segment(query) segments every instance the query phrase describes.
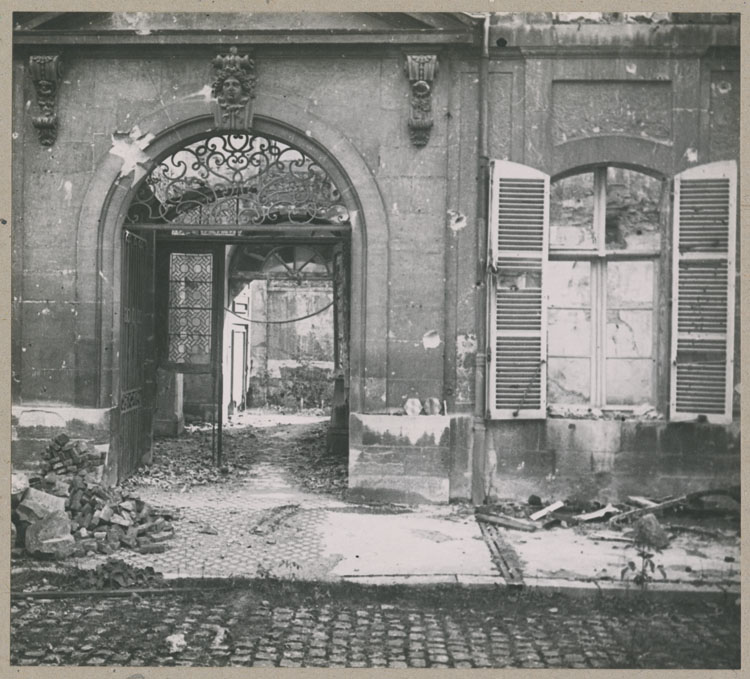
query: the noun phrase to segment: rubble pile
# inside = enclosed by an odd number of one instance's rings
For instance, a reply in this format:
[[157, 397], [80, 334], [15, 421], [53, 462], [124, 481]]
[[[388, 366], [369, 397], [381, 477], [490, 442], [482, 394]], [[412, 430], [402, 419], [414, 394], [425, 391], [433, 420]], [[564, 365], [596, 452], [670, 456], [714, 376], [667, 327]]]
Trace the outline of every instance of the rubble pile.
[[105, 453], [90, 450], [84, 441], [72, 441], [66, 434], [62, 433], [51, 440], [46, 450], [42, 455], [43, 460], [42, 469], [43, 473], [54, 473], [58, 475], [73, 474], [83, 470], [87, 471], [103, 465], [105, 461]]
[[114, 552], [120, 545], [146, 553], [163, 552], [166, 548], [164, 542], [175, 534], [170, 520], [175, 517], [169, 510], [155, 509], [131, 493], [117, 489], [108, 489], [79, 475], [72, 479], [66, 509], [71, 519], [72, 534], [78, 541], [75, 553], [80, 555], [97, 552], [107, 554]]
[[162, 574], [156, 571], [150, 566], [143, 568], [133, 566], [119, 559], [109, 559], [104, 563], [99, 565], [94, 569], [82, 572], [81, 577], [81, 584], [85, 587], [93, 589], [107, 589], [128, 588], [137, 586], [144, 587], [152, 586], [163, 582]]
[[96, 469], [102, 461], [98, 453], [92, 455], [84, 443], [71, 441], [64, 433], [51, 440], [45, 454], [45, 477], [28, 479], [20, 474], [13, 474], [11, 496], [12, 522], [12, 543], [16, 556], [25, 549], [30, 556], [45, 558], [61, 558], [94, 554], [111, 554], [122, 546], [144, 553], [164, 552], [168, 546], [164, 543], [175, 534], [171, 521], [176, 517], [171, 510], [154, 508], [131, 492], [101, 486]]
[[[540, 528], [548, 529], [559, 527], [566, 528], [591, 522], [606, 521], [614, 530], [642, 518], [671, 512], [707, 514], [716, 513], [737, 513], [740, 502], [739, 485], [728, 488], [719, 488], [700, 491], [677, 497], [653, 498], [630, 496], [623, 502], [605, 505], [597, 501], [583, 502], [572, 500], [558, 500], [545, 503], [536, 495], [530, 496], [527, 504], [509, 501], [483, 505], [474, 508], [477, 521], [515, 530], [534, 531]], [[737, 505], [731, 509], [704, 500], [716, 496], [730, 498]]]

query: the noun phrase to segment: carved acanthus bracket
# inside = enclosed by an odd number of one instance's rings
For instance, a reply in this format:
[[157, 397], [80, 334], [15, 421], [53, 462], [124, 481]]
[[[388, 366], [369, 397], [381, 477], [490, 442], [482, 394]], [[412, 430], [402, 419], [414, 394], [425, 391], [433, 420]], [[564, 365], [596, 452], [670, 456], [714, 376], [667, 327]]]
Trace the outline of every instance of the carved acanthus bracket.
[[427, 144], [433, 124], [432, 109], [432, 83], [437, 73], [437, 55], [407, 55], [405, 69], [411, 84], [411, 112], [408, 123], [410, 138], [413, 144], [418, 147], [422, 147]]
[[40, 115], [32, 116], [32, 123], [38, 132], [40, 143], [45, 146], [51, 146], [56, 142], [58, 122], [56, 110], [58, 87], [62, 74], [62, 63], [59, 55], [41, 55], [29, 57], [29, 71], [36, 90], [36, 100]]
[[255, 62], [247, 54], [239, 55], [236, 47], [231, 47], [229, 54], [219, 54], [212, 61], [215, 72], [215, 76], [212, 88], [212, 94], [214, 98], [214, 116], [216, 128], [223, 130], [248, 130], [252, 124], [252, 103], [255, 96], [256, 81]]

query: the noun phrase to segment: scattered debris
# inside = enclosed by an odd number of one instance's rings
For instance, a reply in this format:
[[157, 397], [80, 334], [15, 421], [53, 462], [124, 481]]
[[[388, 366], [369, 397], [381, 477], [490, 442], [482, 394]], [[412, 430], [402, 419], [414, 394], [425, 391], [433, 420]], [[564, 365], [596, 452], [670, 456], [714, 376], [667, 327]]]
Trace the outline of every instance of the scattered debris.
[[653, 507], [659, 504], [658, 503], [644, 497], [638, 496], [628, 496], [628, 501], [642, 507]]
[[503, 514], [491, 514], [483, 512], [481, 507], [477, 507], [475, 517], [480, 521], [503, 527], [531, 532], [535, 531], [538, 527], [538, 525], [528, 520], [511, 517]]
[[717, 496], [724, 496], [730, 498], [739, 504], [740, 502], [740, 485], [724, 488], [711, 489], [699, 491], [663, 501], [649, 507], [643, 507], [626, 512], [610, 519], [610, 524], [615, 525], [649, 514], [655, 514], [669, 508], [675, 508], [682, 505], [698, 505], [699, 501], [706, 497]]
[[184, 634], [173, 634], [165, 638], [166, 643], [169, 645], [169, 650], [170, 654], [175, 654], [180, 652], [184, 650], [187, 646]]
[[218, 530], [210, 524], [204, 523], [199, 525], [198, 530], [199, 533], [207, 534], [212, 535], [218, 535]]
[[625, 537], [619, 533], [613, 532], [599, 532], [595, 533], [587, 533], [588, 538], [595, 541], [609, 541], [616, 542], [633, 543], [633, 539], [629, 537]]
[[586, 522], [602, 518], [605, 518], [613, 514], [621, 512], [618, 508], [611, 504], [607, 504], [605, 507], [588, 513], [580, 514], [573, 517], [575, 519], [579, 521]]
[[416, 398], [408, 398], [405, 402], [403, 406], [405, 415], [414, 416], [421, 414], [422, 410], [422, 404], [420, 400]]
[[157, 572], [151, 567], [139, 568], [131, 565], [119, 559], [109, 559], [104, 563], [98, 565], [95, 569], [84, 571], [81, 577], [83, 586], [94, 589], [112, 589], [138, 587], [147, 587], [163, 583], [162, 573]]
[[565, 506], [565, 502], [560, 500], [555, 502], [532, 514], [529, 517], [530, 519], [535, 521]]

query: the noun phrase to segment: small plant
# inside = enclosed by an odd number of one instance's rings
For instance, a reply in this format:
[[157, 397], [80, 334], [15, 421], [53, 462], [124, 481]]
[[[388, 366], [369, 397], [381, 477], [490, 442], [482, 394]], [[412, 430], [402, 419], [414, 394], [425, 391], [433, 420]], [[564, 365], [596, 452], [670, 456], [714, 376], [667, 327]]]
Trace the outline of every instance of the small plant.
[[669, 538], [666, 533], [653, 514], [648, 514], [640, 519], [635, 526], [633, 544], [641, 561], [639, 569], [634, 561], [629, 561], [627, 566], [621, 570], [621, 580], [625, 579], [627, 574], [634, 572], [633, 582], [645, 590], [650, 582], [654, 580], [655, 571], [659, 571], [664, 579], [668, 578], [663, 565], [657, 565], [654, 560], [655, 552], [659, 552], [669, 544]]

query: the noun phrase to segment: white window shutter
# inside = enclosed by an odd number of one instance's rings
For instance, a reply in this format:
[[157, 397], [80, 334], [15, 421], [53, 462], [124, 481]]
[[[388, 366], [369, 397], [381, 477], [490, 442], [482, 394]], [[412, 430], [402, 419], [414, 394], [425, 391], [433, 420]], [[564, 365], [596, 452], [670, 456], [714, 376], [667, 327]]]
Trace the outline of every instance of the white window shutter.
[[488, 415], [494, 419], [521, 419], [544, 418], [546, 414], [546, 297], [544, 285], [548, 243], [549, 199], [549, 176], [531, 167], [503, 160], [495, 160], [490, 163], [489, 258], [493, 273], [489, 287], [488, 351]]
[[709, 422], [726, 423], [731, 422], [733, 382], [737, 167], [735, 161], [720, 161], [685, 170], [675, 178], [674, 193], [673, 282], [672, 297], [670, 419], [674, 421], [692, 420], [699, 416], [705, 416]]

